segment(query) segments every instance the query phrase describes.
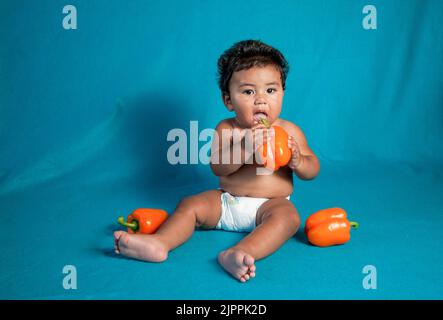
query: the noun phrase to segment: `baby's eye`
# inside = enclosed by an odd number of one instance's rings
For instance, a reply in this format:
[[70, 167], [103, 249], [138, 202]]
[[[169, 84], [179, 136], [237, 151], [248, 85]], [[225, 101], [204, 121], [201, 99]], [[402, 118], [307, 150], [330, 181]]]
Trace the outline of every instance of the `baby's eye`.
[[242, 92], [247, 95], [252, 95], [254, 93], [253, 90], [249, 89], [245, 90]]
[[267, 91], [267, 93], [271, 93], [270, 94], [275, 92], [278, 91], [274, 88], [268, 88]]

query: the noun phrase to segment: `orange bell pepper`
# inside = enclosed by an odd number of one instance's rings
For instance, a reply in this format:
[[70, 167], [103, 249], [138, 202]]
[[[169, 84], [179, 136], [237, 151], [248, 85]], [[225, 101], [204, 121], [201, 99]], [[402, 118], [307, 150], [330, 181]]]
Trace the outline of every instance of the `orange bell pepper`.
[[322, 247], [343, 244], [350, 240], [350, 228], [358, 229], [358, 223], [348, 221], [346, 212], [341, 208], [328, 208], [316, 212], [307, 218], [305, 225], [305, 232], [311, 244]]
[[[288, 164], [292, 156], [292, 153], [288, 145], [288, 134], [282, 127], [278, 126], [272, 126], [275, 132], [274, 139], [274, 144], [269, 145], [266, 143], [263, 144], [262, 152], [263, 164], [266, 168], [270, 168], [274, 171], [278, 170], [279, 168]], [[259, 120], [263, 124], [268, 128], [270, 128], [269, 123], [265, 117]], [[273, 155], [272, 159], [268, 159], [268, 152]]]
[[121, 215], [118, 219], [118, 224], [128, 227], [128, 233], [132, 234], [136, 233], [149, 234], [155, 233], [160, 226], [168, 217], [168, 213], [161, 209], [140, 208], [133, 211], [128, 217], [126, 223]]

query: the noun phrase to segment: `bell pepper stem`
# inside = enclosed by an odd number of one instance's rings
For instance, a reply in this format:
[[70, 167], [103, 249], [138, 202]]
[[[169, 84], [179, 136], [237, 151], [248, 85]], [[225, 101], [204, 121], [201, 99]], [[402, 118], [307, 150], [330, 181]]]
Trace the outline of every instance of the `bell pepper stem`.
[[123, 216], [119, 216], [121, 217], [118, 217], [118, 223], [123, 226], [127, 227], [133, 230], [133, 231], [137, 231], [138, 227], [138, 225], [137, 221], [133, 220], [132, 222], [126, 222], [124, 217]]
[[350, 225], [353, 229], [357, 229], [359, 226], [360, 225], [356, 222], [352, 221], [351, 220]]
[[266, 128], [269, 128], [270, 127], [269, 122], [266, 118], [262, 118], [258, 121], [260, 122], [264, 125], [265, 125]]

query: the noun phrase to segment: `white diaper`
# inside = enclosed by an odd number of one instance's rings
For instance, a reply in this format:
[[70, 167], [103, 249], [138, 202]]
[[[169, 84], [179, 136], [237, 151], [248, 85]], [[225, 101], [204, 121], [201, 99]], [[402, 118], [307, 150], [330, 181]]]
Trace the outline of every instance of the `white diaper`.
[[[221, 193], [221, 217], [215, 228], [218, 229], [222, 229], [227, 231], [246, 232], [252, 231], [256, 226], [256, 215], [260, 206], [270, 198], [239, 197], [234, 196], [227, 192]], [[286, 198], [289, 200], [289, 196]]]

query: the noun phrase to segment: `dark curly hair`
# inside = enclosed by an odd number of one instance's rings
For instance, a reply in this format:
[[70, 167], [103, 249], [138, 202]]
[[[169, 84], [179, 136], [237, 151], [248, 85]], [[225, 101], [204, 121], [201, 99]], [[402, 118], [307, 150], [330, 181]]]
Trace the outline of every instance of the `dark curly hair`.
[[217, 64], [218, 68], [218, 84], [223, 94], [229, 95], [229, 82], [234, 72], [251, 68], [256, 66], [263, 67], [269, 65], [273, 65], [280, 71], [283, 90], [285, 90], [285, 83], [289, 69], [289, 65], [282, 53], [278, 50], [258, 40], [245, 40], [236, 43], [222, 54], [218, 60]]

